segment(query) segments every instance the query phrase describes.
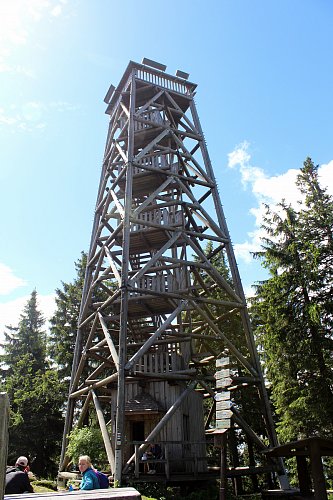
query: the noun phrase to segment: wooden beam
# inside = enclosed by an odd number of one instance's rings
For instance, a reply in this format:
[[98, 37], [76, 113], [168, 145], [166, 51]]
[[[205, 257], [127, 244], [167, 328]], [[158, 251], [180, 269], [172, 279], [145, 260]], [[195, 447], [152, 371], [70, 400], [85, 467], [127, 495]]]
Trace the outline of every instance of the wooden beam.
[[220, 336], [221, 339], [234, 355], [253, 376], [257, 377], [258, 375], [255, 369], [232, 343], [224, 334], [214, 323], [209, 317], [203, 309], [199, 307], [199, 305], [191, 300], [194, 307], [207, 322], [212, 329], [216, 334]]
[[114, 345], [113, 341], [109, 332], [107, 326], [101, 313], [99, 311], [98, 314], [99, 320], [103, 330], [110, 352], [116, 367], [117, 372], [119, 368], [119, 358], [118, 353]]
[[154, 343], [166, 329], [170, 326], [172, 322], [177, 316], [177, 315], [181, 313], [187, 305], [188, 301], [184, 301], [173, 311], [168, 318], [146, 342], [126, 364], [125, 366], [125, 370], [130, 370], [134, 365], [150, 348]]
[[93, 390], [91, 391], [93, 400], [96, 410], [96, 412], [101, 431], [106, 452], [110, 466], [111, 470], [111, 474], [113, 475], [115, 470], [115, 458], [114, 449], [112, 448], [112, 444], [110, 440], [109, 435], [102, 410], [99, 402], [98, 398]]

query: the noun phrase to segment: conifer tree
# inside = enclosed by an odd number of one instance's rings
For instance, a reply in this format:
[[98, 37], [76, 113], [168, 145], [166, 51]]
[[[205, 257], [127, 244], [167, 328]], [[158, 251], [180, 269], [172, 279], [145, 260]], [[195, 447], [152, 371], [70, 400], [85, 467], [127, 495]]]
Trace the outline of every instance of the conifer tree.
[[269, 270], [269, 278], [257, 285], [255, 298], [251, 310], [257, 326], [255, 333], [264, 351], [264, 359], [268, 378], [272, 385], [272, 396], [278, 417], [278, 430], [282, 442], [315, 435], [328, 436], [333, 434], [333, 382], [332, 295], [333, 279], [332, 272], [333, 248], [332, 241], [333, 219], [333, 199], [319, 184], [318, 169], [308, 157], [297, 178], [297, 183], [300, 193], [299, 205], [296, 209], [282, 201], [277, 211], [273, 211], [267, 206], [263, 227], [267, 235], [262, 241], [262, 250], [254, 255], [263, 260], [263, 265]]
[[24, 358], [28, 361], [34, 371], [41, 370], [45, 370], [46, 336], [46, 332], [41, 330], [44, 324], [44, 320], [37, 308], [37, 292], [34, 290], [21, 315], [18, 327], [7, 327], [8, 332], [4, 334], [5, 341], [4, 350], [5, 354], [4, 358], [9, 362], [4, 371], [4, 375], [9, 376], [16, 371], [16, 365]]
[[82, 292], [83, 286], [87, 256], [83, 251], [80, 258], [75, 264], [77, 274], [72, 283], [62, 283], [62, 289], [56, 289], [56, 304], [57, 308], [51, 320], [49, 352], [50, 356], [56, 363], [59, 370], [60, 376], [66, 383], [66, 387], [64, 397], [66, 398], [68, 394], [68, 385], [71, 374], [72, 365], [78, 322]]
[[1, 375], [1, 390], [7, 392], [10, 400], [11, 417], [9, 431], [9, 444], [8, 455], [10, 464], [20, 455], [30, 456], [33, 471], [36, 475], [45, 477], [56, 470], [63, 425], [61, 409], [62, 400], [61, 395], [61, 387], [56, 370], [50, 368], [46, 355], [46, 335], [43, 329], [44, 320], [37, 306], [37, 293], [34, 289], [23, 311], [17, 328], [9, 327], [4, 336], [3, 353], [0, 357]]

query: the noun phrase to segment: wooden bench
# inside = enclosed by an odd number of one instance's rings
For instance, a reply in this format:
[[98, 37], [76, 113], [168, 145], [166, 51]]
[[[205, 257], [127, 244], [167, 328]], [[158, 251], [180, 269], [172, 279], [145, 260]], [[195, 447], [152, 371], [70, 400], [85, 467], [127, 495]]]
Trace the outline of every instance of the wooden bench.
[[141, 500], [141, 495], [135, 488], [129, 487], [122, 488], [97, 489], [93, 490], [65, 491], [42, 493], [29, 493], [5, 495], [3, 500], [65, 500], [69, 500], [69, 496], [75, 496], [75, 500]]
[[142, 460], [141, 458], [135, 461], [135, 470], [134, 472], [135, 478], [138, 478], [140, 473], [139, 466], [141, 464], [150, 464], [148, 465], [155, 464], [163, 464], [164, 466], [165, 474], [168, 480], [170, 477], [169, 466], [169, 462], [170, 461], [165, 458], [161, 459], [156, 459], [152, 458], [147, 460]]

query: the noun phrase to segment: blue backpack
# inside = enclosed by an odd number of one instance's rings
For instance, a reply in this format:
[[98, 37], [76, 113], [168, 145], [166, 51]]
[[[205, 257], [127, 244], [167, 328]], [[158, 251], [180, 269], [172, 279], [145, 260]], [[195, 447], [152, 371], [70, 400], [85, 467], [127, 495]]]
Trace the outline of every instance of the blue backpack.
[[108, 476], [101, 472], [97, 470], [94, 471], [98, 479], [99, 485], [100, 488], [103, 489], [109, 488], [109, 481]]

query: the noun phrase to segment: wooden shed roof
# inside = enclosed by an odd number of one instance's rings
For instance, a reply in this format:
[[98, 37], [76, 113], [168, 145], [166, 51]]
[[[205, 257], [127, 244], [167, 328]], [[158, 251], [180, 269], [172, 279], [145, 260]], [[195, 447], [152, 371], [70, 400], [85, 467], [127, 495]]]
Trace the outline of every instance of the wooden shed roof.
[[129, 400], [125, 403], [125, 414], [137, 414], [148, 413], [152, 414], [165, 413], [165, 409], [147, 392], [142, 392], [137, 394], [133, 399]]

